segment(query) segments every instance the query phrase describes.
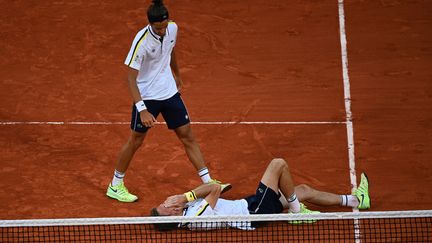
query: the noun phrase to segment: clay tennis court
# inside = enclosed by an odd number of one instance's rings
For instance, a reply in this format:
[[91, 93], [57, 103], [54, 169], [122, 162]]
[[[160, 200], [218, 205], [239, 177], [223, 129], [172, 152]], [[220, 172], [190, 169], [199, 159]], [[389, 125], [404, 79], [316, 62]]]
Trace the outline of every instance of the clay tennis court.
[[[186, 85], [182, 93], [193, 122], [193, 128], [213, 177], [233, 184], [233, 189], [224, 196], [229, 199], [239, 198], [253, 192], [268, 162], [276, 156], [288, 160], [296, 183], [306, 183], [323, 190], [344, 194], [351, 192], [350, 164], [358, 177], [361, 171], [367, 171], [371, 184], [372, 211], [431, 209], [432, 201], [429, 191], [432, 187], [432, 70], [430, 65], [432, 61], [432, 2], [425, 0], [353, 0], [344, 2], [348, 77], [343, 76], [339, 6], [336, 0], [277, 1], [273, 0], [228, 1], [166, 0], [171, 16], [179, 26], [177, 53], [183, 79]], [[131, 204], [121, 203], [104, 196], [112, 176], [118, 152], [128, 137], [131, 101], [126, 80], [127, 67], [123, 63], [136, 32], [147, 24], [145, 14], [149, 1], [56, 1], [1, 1], [0, 34], [0, 149], [0, 219], [123, 217], [148, 215], [150, 209], [170, 194], [183, 192], [199, 184], [200, 180], [174, 133], [161, 124], [151, 129], [142, 148], [136, 155], [126, 175], [128, 189], [139, 196], [139, 201]], [[308, 206], [325, 212], [351, 210], [340, 208], [320, 208]], [[353, 146], [349, 147], [349, 124], [353, 125]], [[346, 102], [351, 105], [352, 121], [347, 118]], [[349, 81], [351, 100], [343, 93]]]

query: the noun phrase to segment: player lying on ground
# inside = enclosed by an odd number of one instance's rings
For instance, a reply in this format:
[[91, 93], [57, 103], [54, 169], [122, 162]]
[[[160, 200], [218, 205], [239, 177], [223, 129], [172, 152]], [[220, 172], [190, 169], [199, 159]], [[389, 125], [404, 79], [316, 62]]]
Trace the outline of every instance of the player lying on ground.
[[[319, 211], [313, 211], [306, 208], [301, 202], [307, 202], [322, 206], [335, 206], [356, 207], [360, 209], [366, 209], [370, 208], [370, 199], [368, 189], [368, 180], [366, 175], [362, 172], [360, 183], [353, 195], [339, 195], [327, 192], [320, 191], [304, 184], [294, 186], [287, 162], [283, 159], [278, 158], [271, 161], [267, 167], [256, 191], [256, 194], [239, 200], [227, 200], [220, 198], [221, 190], [221, 186], [217, 184], [203, 184], [191, 191], [181, 194], [170, 196], [161, 204], [157, 207], [151, 210], [151, 216], [181, 216], [224, 215], [274, 214], [282, 213], [287, 208], [289, 213], [295, 213], [308, 214], [319, 213]], [[237, 225], [227, 221], [228, 226], [244, 229], [253, 229], [256, 225], [249, 222], [245, 225]], [[158, 224], [156, 229], [165, 230], [178, 227], [178, 224]], [[312, 221], [289, 221], [292, 223], [307, 223]], [[200, 227], [196, 225], [190, 226], [188, 227]]]

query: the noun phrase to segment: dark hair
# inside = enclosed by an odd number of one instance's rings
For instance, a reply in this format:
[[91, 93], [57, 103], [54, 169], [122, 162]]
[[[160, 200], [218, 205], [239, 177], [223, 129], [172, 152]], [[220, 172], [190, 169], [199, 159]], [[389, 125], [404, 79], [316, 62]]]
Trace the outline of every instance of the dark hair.
[[[161, 231], [167, 231], [172, 230], [178, 228], [179, 223], [155, 223], [153, 224], [156, 230]], [[152, 208], [150, 213], [152, 217], [153, 216], [163, 216], [161, 215], [160, 215], [156, 208]]]
[[147, 11], [147, 16], [150, 23], [159, 22], [161, 22], [168, 19], [169, 17], [168, 9], [165, 7], [162, 0], [152, 0], [152, 4], [149, 7]]

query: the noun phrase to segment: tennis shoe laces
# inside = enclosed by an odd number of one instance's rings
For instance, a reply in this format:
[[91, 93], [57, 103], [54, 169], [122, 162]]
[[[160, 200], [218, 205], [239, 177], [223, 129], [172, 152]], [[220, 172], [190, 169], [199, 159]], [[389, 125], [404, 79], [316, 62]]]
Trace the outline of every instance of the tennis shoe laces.
[[124, 202], [133, 202], [137, 200], [139, 198], [138, 197], [128, 192], [128, 189], [125, 187], [123, 182], [113, 187], [111, 183], [110, 183], [109, 187], [108, 187], [106, 195], [111, 198], [116, 199], [119, 201]]
[[357, 198], [359, 201], [358, 209], [369, 209], [370, 207], [369, 185], [367, 174], [363, 173], [362, 172], [360, 183], [358, 187], [355, 191], [354, 194]]

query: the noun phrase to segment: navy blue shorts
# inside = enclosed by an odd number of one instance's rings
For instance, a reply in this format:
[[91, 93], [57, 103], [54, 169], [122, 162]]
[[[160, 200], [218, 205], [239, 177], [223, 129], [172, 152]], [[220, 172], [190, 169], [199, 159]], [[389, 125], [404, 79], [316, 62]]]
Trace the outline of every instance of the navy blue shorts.
[[[182, 101], [180, 93], [176, 93], [175, 95], [170, 98], [166, 100], [144, 100], [148, 112], [150, 112], [156, 119], [160, 113], [161, 113], [169, 129], [175, 129], [184, 125], [190, 123], [189, 116], [183, 101]], [[144, 133], [150, 128], [144, 126], [141, 121], [140, 117], [135, 105], [133, 105], [132, 110], [131, 129], [137, 132]]]
[[[256, 191], [256, 194], [249, 196], [245, 198], [248, 204], [248, 209], [251, 214], [277, 214], [283, 212], [283, 206], [279, 199], [281, 196], [281, 194], [268, 187], [264, 183], [260, 182]], [[260, 226], [263, 222], [254, 221], [252, 225], [254, 227]]]

